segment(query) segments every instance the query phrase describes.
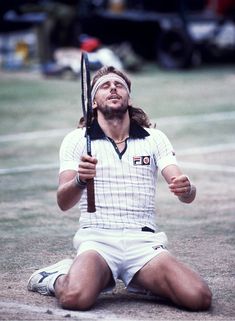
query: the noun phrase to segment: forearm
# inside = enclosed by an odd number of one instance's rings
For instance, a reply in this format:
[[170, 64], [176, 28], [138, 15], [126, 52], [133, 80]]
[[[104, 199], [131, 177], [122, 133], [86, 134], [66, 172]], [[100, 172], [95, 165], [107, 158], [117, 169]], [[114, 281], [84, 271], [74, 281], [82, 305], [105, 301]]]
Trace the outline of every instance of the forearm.
[[186, 203], [192, 203], [196, 196], [196, 187], [190, 181], [189, 177], [183, 174], [182, 173], [178, 166], [172, 165], [168, 165], [162, 172], [163, 175], [167, 182], [168, 182], [170, 190], [175, 196], [177, 196], [180, 201]]
[[194, 200], [196, 196], [196, 188], [195, 186], [191, 184], [191, 188], [189, 192], [186, 192], [186, 193], [179, 196], [178, 197], [181, 202], [186, 203], [192, 203]]
[[71, 208], [76, 205], [79, 201], [82, 195], [85, 185], [79, 185], [77, 180], [77, 176], [74, 176], [71, 180], [65, 183], [60, 185], [57, 191], [57, 201], [58, 205], [62, 211], [65, 211]]
[[78, 171], [74, 170], [66, 170], [60, 173], [59, 178], [59, 186], [57, 192], [57, 203], [61, 210], [65, 211], [71, 208], [77, 204], [80, 200], [83, 192], [86, 187], [86, 182], [87, 180], [95, 177], [96, 171], [96, 167], [97, 159], [93, 157], [84, 154], [81, 158], [78, 168]]

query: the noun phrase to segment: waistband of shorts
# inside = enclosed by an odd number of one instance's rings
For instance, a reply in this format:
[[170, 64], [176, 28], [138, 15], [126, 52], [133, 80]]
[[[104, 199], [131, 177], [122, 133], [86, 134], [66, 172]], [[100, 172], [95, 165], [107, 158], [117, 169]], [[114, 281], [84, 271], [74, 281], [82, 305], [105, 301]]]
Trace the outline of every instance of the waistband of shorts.
[[116, 231], [118, 232], [127, 230], [125, 231], [138, 231], [154, 233], [156, 232], [155, 230], [147, 226], [142, 227], [138, 228], [121, 228], [113, 229], [96, 227], [84, 226], [80, 228], [83, 229], [91, 229], [107, 231]]

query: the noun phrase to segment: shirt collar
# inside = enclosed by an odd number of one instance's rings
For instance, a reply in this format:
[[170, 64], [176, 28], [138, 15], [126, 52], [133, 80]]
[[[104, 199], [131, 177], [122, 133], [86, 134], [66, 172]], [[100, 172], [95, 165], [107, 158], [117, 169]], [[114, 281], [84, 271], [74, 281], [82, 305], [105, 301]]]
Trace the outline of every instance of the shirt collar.
[[[135, 139], [144, 138], [150, 135], [149, 134], [142, 126], [141, 126], [135, 121], [133, 120], [131, 120], [130, 126], [129, 137]], [[95, 118], [92, 123], [90, 130], [90, 136], [91, 140], [103, 139], [107, 137], [106, 136], [99, 124], [96, 118]]]

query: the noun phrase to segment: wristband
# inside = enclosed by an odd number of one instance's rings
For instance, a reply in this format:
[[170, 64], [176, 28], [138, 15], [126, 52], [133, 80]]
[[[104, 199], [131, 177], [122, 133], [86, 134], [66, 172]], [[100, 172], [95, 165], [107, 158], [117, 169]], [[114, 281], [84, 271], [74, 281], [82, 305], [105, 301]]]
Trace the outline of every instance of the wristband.
[[77, 175], [75, 179], [75, 183], [76, 187], [80, 188], [81, 189], [85, 189], [87, 184], [86, 182], [80, 180], [79, 175]]

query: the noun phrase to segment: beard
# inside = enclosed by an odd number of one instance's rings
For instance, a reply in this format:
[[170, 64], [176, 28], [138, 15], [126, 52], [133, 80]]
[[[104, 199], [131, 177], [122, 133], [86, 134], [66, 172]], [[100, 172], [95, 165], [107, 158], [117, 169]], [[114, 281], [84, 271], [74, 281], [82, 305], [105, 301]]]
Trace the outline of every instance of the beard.
[[116, 119], [120, 120], [123, 119], [125, 114], [127, 113], [128, 109], [129, 106], [120, 106], [120, 107], [116, 109], [112, 107], [106, 105], [104, 106], [98, 106], [97, 109], [98, 110], [101, 112], [106, 120], [112, 120]]

